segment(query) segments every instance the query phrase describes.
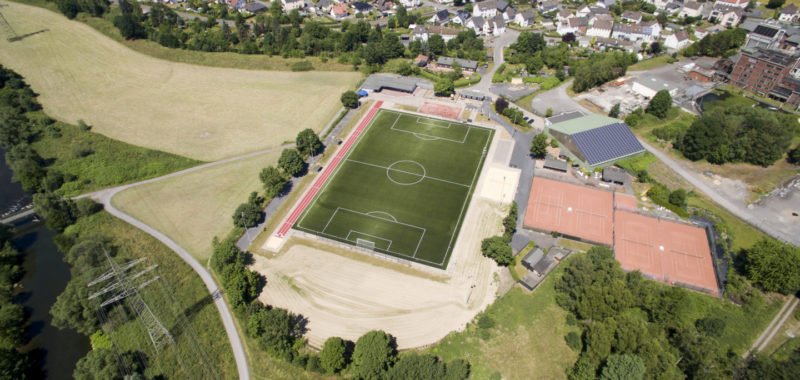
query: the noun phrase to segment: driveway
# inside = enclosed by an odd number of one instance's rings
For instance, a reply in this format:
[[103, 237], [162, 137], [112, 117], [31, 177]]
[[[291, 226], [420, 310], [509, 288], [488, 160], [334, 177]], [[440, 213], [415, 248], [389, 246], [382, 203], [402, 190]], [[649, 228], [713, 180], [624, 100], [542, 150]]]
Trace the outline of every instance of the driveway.
[[506, 29], [506, 32], [500, 36], [492, 39], [494, 67], [490, 71], [483, 75], [480, 82], [468, 88], [468, 89], [481, 92], [488, 95], [492, 94], [490, 90], [492, 86], [492, 77], [497, 70], [504, 62], [503, 49], [516, 41], [520, 33], [514, 30]]
[[531, 107], [539, 114], [542, 115], [546, 114], [547, 109], [552, 109], [554, 115], [574, 111], [579, 111], [587, 115], [593, 113], [581, 105], [567, 94], [566, 90], [571, 84], [573, 80], [570, 80], [556, 88], [538, 94], [532, 101]]

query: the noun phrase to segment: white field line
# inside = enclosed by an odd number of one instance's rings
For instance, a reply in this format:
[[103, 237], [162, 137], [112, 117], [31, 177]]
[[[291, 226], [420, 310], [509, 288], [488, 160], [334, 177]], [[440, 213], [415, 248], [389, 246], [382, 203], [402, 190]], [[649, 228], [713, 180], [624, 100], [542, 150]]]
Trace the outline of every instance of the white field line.
[[[384, 238], [377, 236], [369, 234], [356, 230], [350, 230], [347, 235], [345, 239], [346, 240], [351, 241], [350, 236], [354, 231], [357, 235], [358, 234], [371, 237], [377, 239], [385, 241], [389, 243], [386, 249], [389, 250], [393, 241], [394, 240]], [[356, 238], [356, 245], [358, 240], [362, 240], [369, 241], [366, 239], [362, 239]]]
[[392, 168], [370, 163], [349, 159], [346, 160], [346, 161], [364, 165], [383, 169], [391, 171], [394, 171], [407, 174], [429, 179], [446, 183], [469, 188], [471, 187], [468, 185], [459, 183], [430, 176], [425, 175]]

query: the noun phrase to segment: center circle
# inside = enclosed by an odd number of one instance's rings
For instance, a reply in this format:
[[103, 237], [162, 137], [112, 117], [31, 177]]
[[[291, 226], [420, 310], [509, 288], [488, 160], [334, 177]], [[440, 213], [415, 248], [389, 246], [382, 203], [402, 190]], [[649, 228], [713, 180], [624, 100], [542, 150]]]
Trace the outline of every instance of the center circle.
[[409, 160], [402, 160], [392, 163], [386, 170], [386, 174], [390, 181], [396, 184], [405, 186], [417, 184], [425, 178], [426, 174], [425, 168], [417, 162]]

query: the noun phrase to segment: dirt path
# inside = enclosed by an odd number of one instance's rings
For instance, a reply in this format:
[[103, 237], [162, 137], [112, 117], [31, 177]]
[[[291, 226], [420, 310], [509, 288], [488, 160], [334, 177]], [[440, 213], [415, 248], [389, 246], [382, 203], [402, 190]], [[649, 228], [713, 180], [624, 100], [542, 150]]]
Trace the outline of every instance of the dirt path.
[[790, 300], [786, 303], [760, 336], [746, 353], [741, 356], [745, 359], [747, 358], [752, 354], [756, 354], [766, 348], [770, 342], [781, 328], [788, 318], [792, 315], [800, 300], [793, 295]]

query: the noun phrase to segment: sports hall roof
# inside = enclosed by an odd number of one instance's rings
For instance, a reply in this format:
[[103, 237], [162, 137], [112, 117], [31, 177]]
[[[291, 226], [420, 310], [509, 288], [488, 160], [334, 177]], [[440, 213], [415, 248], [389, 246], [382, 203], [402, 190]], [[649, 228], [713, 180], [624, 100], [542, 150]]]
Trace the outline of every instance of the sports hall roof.
[[593, 129], [614, 123], [620, 123], [621, 120], [601, 115], [592, 114], [585, 116], [576, 118], [572, 118], [568, 120], [552, 124], [549, 128], [556, 131], [569, 135]]
[[[565, 135], [569, 135], [575, 146], [581, 152], [572, 152], [576, 154], [580, 153], [589, 165], [593, 166], [617, 160], [623, 157], [644, 151], [644, 148], [625, 123], [618, 119], [595, 114], [569, 120], [551, 125], [548, 130], [559, 132]], [[565, 141], [560, 141], [567, 146], [573, 146]]]

